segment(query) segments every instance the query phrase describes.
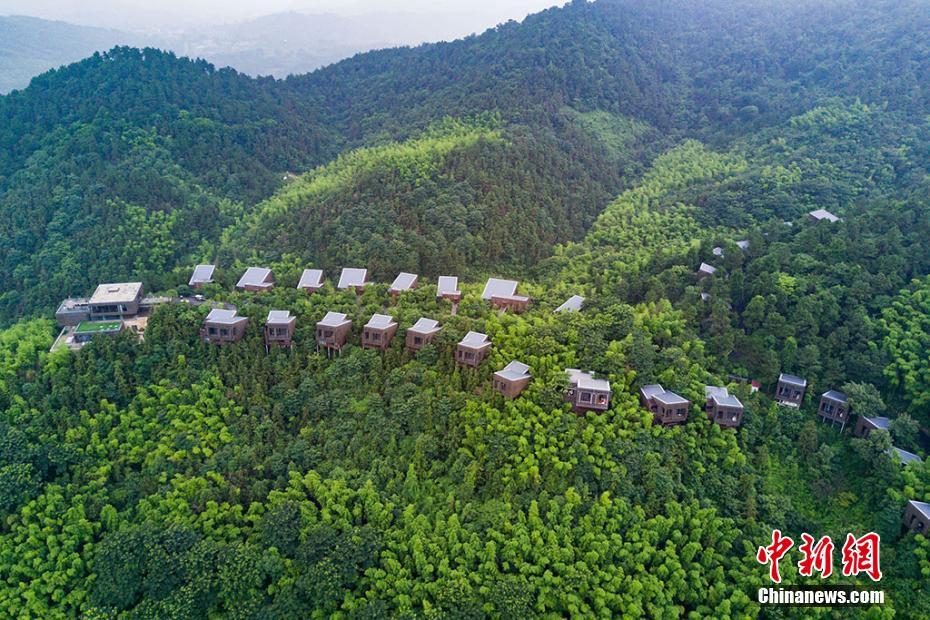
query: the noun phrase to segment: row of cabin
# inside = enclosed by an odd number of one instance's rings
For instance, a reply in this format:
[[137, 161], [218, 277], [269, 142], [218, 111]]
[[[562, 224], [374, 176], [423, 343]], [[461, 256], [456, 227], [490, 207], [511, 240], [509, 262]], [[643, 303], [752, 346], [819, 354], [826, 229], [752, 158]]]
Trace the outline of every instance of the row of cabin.
[[[818, 416], [825, 421], [829, 421], [834, 424], [839, 422], [843, 427], [848, 421], [850, 412], [847, 398], [845, 394], [836, 390], [828, 390], [822, 394], [818, 409]], [[807, 385], [806, 379], [786, 373], [781, 373], [776, 386], [775, 401], [781, 405], [798, 408], [802, 404]]]

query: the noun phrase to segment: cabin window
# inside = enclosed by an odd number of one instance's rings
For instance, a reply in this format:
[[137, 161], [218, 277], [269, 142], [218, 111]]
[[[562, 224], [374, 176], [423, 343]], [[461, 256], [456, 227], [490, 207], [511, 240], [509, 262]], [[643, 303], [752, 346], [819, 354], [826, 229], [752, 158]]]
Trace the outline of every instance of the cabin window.
[[215, 327], [209, 327], [208, 329], [208, 333], [211, 335], [215, 335], [217, 331]]
[[413, 343], [416, 345], [418, 345], [422, 344], [422, 338], [418, 336], [415, 336], [413, 339]]
[[591, 394], [586, 392], [581, 392], [580, 396], [580, 400], [583, 402], [590, 402], [591, 400]]
[[220, 333], [223, 336], [227, 336], [229, 332], [228, 333], [228, 329], [224, 328], [221, 328]]
[[607, 403], [607, 396], [603, 394], [599, 394], [597, 400], [598, 404], [602, 405]]
[[372, 341], [377, 342], [381, 340], [381, 334], [377, 332], [371, 333], [371, 337]]

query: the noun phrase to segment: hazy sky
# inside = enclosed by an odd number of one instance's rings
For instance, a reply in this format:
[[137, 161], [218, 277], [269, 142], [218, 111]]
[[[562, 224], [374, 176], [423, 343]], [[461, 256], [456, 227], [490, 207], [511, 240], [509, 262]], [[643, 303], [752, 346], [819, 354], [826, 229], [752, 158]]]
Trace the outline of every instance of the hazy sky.
[[0, 14], [19, 14], [83, 24], [128, 29], [164, 29], [188, 27], [208, 23], [239, 21], [278, 12], [295, 11], [306, 13], [334, 13], [342, 15], [389, 12], [412, 12], [428, 14], [471, 13], [487, 17], [487, 27], [509, 19], [523, 19], [527, 14], [565, 2], [557, 0], [0, 0]]

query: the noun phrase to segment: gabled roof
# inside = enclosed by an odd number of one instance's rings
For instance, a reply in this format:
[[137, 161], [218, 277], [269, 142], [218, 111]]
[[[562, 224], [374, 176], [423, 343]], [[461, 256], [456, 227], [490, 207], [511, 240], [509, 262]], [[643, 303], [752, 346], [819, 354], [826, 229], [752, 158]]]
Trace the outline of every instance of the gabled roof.
[[829, 390], [822, 395], [822, 398], [826, 398], [832, 400], [843, 403], [847, 403], [847, 398], [845, 394], [841, 392], [834, 390]]
[[875, 429], [886, 430], [890, 430], [890, 418], [878, 416], [874, 417], [862, 416], [863, 420]]
[[202, 264], [195, 266], [193, 273], [189, 281], [189, 285], [212, 283], [213, 279], [213, 275], [215, 270], [215, 265], [209, 264]]
[[270, 310], [266, 319], [266, 324], [286, 324], [291, 322], [295, 317], [291, 316], [289, 311], [285, 310]]
[[297, 288], [301, 289], [304, 288], [317, 288], [323, 285], [323, 271], [320, 269], [304, 269], [300, 278]]
[[377, 329], [386, 329], [396, 324], [392, 316], [377, 313], [372, 315], [365, 327]]
[[705, 273], [709, 275], [713, 275], [716, 271], [716, 268], [706, 263], [702, 262], [699, 267], [698, 272], [701, 273]]
[[337, 288], [342, 289], [353, 287], [364, 286], [366, 283], [367, 269], [357, 268], [344, 268], [341, 273]]
[[127, 282], [125, 283], [106, 283], [98, 285], [95, 291], [89, 300], [89, 304], [112, 304], [127, 301], [134, 301], [141, 291], [142, 287], [142, 282]]
[[918, 462], [922, 462], [922, 458], [915, 454], [893, 446], [890, 450], [897, 455], [902, 464], [905, 465], [912, 463]]
[[407, 330], [419, 333], [428, 334], [438, 332], [441, 328], [436, 320], [423, 317], [421, 318], [412, 326]]
[[405, 272], [401, 272], [394, 280], [390, 287], [389, 291], [406, 291], [412, 289], [419, 277], [415, 274]]
[[930, 503], [914, 500], [910, 500], [908, 503], [910, 504], [919, 512], [926, 518], [930, 519]]
[[781, 373], [779, 376], [779, 382], [794, 385], [800, 387], [806, 387], [807, 383], [806, 379], [793, 375], [785, 373]]
[[595, 378], [592, 373], [584, 372], [578, 369], [569, 368], [565, 370], [569, 377], [570, 382], [578, 389], [583, 389], [609, 392], [611, 388], [608, 380]]
[[747, 240], [739, 240], [735, 242], [738, 247], [743, 250], [747, 250], [749, 247], [749, 241]]
[[518, 361], [513, 360], [502, 369], [493, 374], [508, 380], [514, 381], [530, 377], [529, 366]]
[[683, 404], [688, 403], [688, 400], [673, 392], [670, 391], [666, 391], [653, 397], [656, 401], [666, 405]]
[[832, 222], [837, 222], [840, 218], [836, 216], [830, 212], [824, 209], [819, 209], [809, 212], [809, 214], [811, 217], [817, 220], [826, 220]]
[[479, 332], [469, 331], [463, 339], [459, 343], [459, 345], [471, 348], [481, 348], [485, 346], [489, 346], [491, 342], [487, 335]]
[[459, 294], [458, 285], [458, 278], [455, 276], [438, 276], [437, 296]]
[[234, 324], [247, 318], [237, 316], [237, 310], [233, 310], [221, 308], [212, 308], [206, 318], [206, 322], [221, 324]]
[[262, 287], [271, 284], [271, 270], [263, 267], [248, 267], [247, 269], [236, 285], [239, 289], [248, 286]]
[[555, 309], [555, 312], [573, 312], [580, 311], [585, 300], [581, 295], [573, 295], [565, 301], [565, 302]]
[[515, 293], [518, 286], [518, 282], [513, 280], [507, 280], [495, 278], [489, 278], [482, 294], [482, 299], [489, 300], [493, 297], [516, 297]]
[[338, 327], [351, 322], [344, 313], [334, 312], [330, 311], [316, 324], [331, 327]]

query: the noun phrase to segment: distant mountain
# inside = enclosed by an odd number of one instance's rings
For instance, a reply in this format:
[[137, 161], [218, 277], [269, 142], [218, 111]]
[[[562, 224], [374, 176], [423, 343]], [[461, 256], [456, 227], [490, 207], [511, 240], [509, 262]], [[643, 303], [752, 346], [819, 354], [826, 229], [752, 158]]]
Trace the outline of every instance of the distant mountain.
[[31, 78], [53, 68], [72, 63], [97, 51], [103, 51], [116, 45], [137, 44], [142, 42], [140, 37], [113, 30], [73, 25], [68, 23], [21, 16], [0, 16], [0, 94], [26, 87]]

